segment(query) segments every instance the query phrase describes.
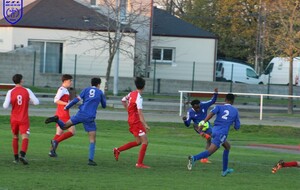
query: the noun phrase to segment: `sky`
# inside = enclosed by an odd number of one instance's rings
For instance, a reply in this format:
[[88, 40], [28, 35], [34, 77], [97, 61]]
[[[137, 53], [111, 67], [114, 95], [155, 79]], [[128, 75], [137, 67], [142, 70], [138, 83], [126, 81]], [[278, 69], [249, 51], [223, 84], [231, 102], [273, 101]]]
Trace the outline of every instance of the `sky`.
[[[0, 7], [1, 5], [0, 12], [0, 18], [1, 20], [4, 16], [3, 15], [3, 1], [6, 1], [4, 0], [0, 0]], [[23, 0], [23, 6], [25, 6], [37, 0]], [[154, 5], [159, 7], [158, 4], [160, 0], [154, 0]], [[89, 0], [82, 0], [85, 1], [91, 1]]]

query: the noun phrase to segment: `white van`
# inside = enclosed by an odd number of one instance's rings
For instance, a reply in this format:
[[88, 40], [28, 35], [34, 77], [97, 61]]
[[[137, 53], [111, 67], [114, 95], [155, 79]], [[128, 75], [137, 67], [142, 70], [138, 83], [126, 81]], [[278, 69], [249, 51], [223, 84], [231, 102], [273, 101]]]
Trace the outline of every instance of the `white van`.
[[237, 83], [256, 84], [260, 84], [261, 82], [259, 79], [259, 77], [253, 68], [248, 65], [241, 63], [231, 61], [221, 60], [217, 60], [216, 65], [216, 81], [224, 81]]
[[[289, 58], [285, 57], [274, 57], [267, 66], [263, 73], [261, 74], [260, 79], [261, 80], [263, 84], [277, 84], [288, 85], [289, 83], [289, 67], [290, 63]], [[297, 57], [293, 59], [293, 85], [298, 85], [299, 83], [300, 63], [300, 57]]]

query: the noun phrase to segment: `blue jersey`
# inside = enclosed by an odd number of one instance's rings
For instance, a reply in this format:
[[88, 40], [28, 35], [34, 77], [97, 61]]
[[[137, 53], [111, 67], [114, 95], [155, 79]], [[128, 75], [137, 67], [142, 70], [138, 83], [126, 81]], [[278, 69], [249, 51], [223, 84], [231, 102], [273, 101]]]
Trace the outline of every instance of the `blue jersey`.
[[83, 101], [83, 103], [79, 106], [79, 110], [78, 113], [85, 115], [88, 117], [94, 117], [95, 119], [96, 115], [98, 106], [101, 102], [102, 109], [106, 107], [106, 99], [102, 91], [94, 86], [93, 86], [91, 87], [90, 87], [83, 89], [79, 96]]
[[214, 94], [211, 100], [203, 102], [200, 102], [200, 110], [197, 112], [192, 108], [189, 109], [187, 113], [187, 118], [184, 122], [185, 126], [188, 127], [189, 127], [192, 120], [194, 123], [194, 124], [198, 125], [198, 123], [206, 118], [207, 114], [208, 108], [216, 102], [218, 93], [214, 93]]
[[227, 136], [231, 125], [234, 123], [234, 127], [237, 131], [240, 127], [240, 122], [238, 110], [230, 104], [225, 104], [223, 105], [218, 105], [214, 107], [211, 111], [212, 113], [216, 114], [216, 118], [214, 122], [213, 133], [223, 134]]

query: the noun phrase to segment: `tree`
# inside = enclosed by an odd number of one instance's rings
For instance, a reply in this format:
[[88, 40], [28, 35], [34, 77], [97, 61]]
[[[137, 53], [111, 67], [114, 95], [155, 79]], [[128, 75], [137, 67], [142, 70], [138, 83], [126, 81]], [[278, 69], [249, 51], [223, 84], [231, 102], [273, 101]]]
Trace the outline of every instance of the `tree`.
[[[267, 25], [267, 41], [266, 45], [267, 49], [271, 54], [283, 57], [287, 57], [290, 63], [289, 68], [289, 95], [293, 95], [293, 58], [299, 56], [300, 52], [300, 5], [298, 0], [270, 0], [266, 1], [268, 9], [267, 14], [268, 14]], [[293, 98], [289, 98], [288, 105], [288, 113], [291, 114], [293, 113]]]
[[255, 48], [256, 40], [257, 30], [258, 15], [259, 13], [258, 5], [256, 0], [194, 0], [192, 1], [183, 1], [185, 6], [183, 14], [179, 15], [181, 18], [199, 27], [215, 34], [219, 37], [218, 48], [218, 57], [224, 57], [235, 58], [247, 61], [254, 62], [256, 53]]
[[[150, 33], [150, 21], [152, 6], [152, 0], [133, 0], [129, 1], [125, 0], [101, 0], [98, 6], [91, 7], [92, 11], [95, 11], [99, 13], [98, 18], [100, 20], [99, 24], [106, 29], [102, 31], [89, 31], [86, 35], [81, 38], [75, 38], [72, 40], [77, 42], [82, 41], [89, 41], [92, 43], [96, 41], [100, 41], [105, 43], [97, 44], [94, 43], [91, 49], [98, 51], [99, 53], [108, 52], [108, 56], [106, 73], [105, 80], [106, 78], [105, 90], [108, 90], [108, 83], [110, 79], [111, 72], [113, 61], [118, 61], [118, 55], [119, 53], [127, 56], [134, 60], [135, 64], [139, 66], [144, 65], [144, 69], [143, 69], [134, 75], [144, 75], [142, 73], [146, 66], [147, 60], [147, 56], [149, 56], [149, 46], [148, 46], [150, 39], [149, 37]], [[114, 95], [117, 95], [115, 88], [118, 84], [114, 82]], [[114, 79], [119, 78], [115, 74]], [[142, 59], [140, 55], [144, 56]]]
[[181, 17], [181, 16], [186, 14], [186, 10], [190, 8], [192, 5], [193, 0], [156, 0], [155, 3], [159, 4], [161, 6], [168, 12], [172, 15], [175, 15]]

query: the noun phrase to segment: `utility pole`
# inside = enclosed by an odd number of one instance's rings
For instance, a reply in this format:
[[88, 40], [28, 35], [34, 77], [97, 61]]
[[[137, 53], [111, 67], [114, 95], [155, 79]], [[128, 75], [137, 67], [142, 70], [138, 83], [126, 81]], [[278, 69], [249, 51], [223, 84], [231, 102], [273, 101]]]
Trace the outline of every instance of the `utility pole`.
[[259, 71], [259, 66], [261, 54], [260, 52], [261, 42], [261, 11], [262, 7], [261, 0], [259, 2], [258, 18], [257, 27], [256, 41], [255, 58], [255, 68], [256, 72], [258, 72], [260, 74], [258, 71]]
[[120, 1], [118, 0], [116, 0], [116, 5], [117, 17], [116, 22], [117, 26], [116, 39], [116, 53], [114, 59], [115, 57], [114, 74], [114, 82], [113, 95], [116, 96], [118, 95], [118, 86], [119, 68], [119, 53], [120, 37], [120, 26], [121, 28], [120, 21]]
[[261, 74], [261, 72], [263, 68], [264, 47], [264, 37], [265, 33], [266, 15], [266, 7], [264, 2], [263, 5], [261, 0], [259, 2], [259, 7], [257, 29], [256, 45], [255, 60], [255, 69], [257, 73]]

